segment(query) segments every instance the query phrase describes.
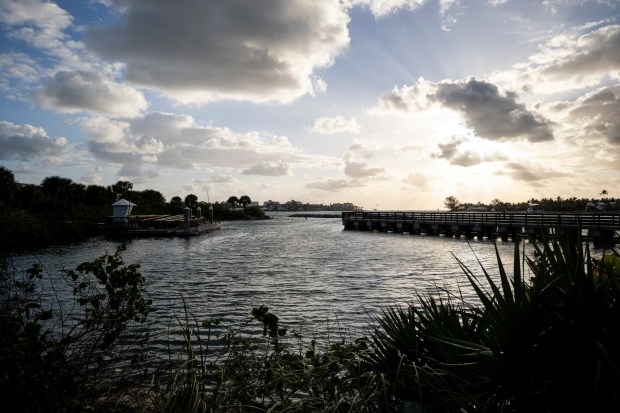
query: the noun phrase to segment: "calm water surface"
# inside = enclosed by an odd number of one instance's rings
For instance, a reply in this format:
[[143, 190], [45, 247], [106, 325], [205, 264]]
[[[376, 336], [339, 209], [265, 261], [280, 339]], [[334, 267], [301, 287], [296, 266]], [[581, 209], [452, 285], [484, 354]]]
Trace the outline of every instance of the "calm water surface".
[[[417, 294], [434, 293], [440, 286], [456, 292], [460, 289], [467, 298], [472, 292], [456, 260], [460, 259], [479, 274], [476, 256], [492, 274], [497, 267], [493, 241], [469, 241], [439, 237], [377, 232], [344, 231], [340, 218], [291, 218], [288, 213], [277, 213], [271, 220], [222, 222], [222, 230], [199, 237], [188, 238], [136, 239], [128, 242], [123, 257], [126, 263], [140, 263], [142, 274], [148, 278], [148, 291], [158, 310], [152, 316], [162, 325], [169, 322], [171, 317], [182, 315], [182, 296], [198, 321], [215, 317], [227, 325], [239, 325], [249, 320], [252, 308], [264, 305], [280, 317], [281, 324], [298, 332], [314, 334], [325, 330], [326, 323], [356, 334], [367, 326], [372, 317], [388, 306], [411, 303]], [[24, 268], [35, 262], [42, 263], [49, 275], [63, 268], [69, 269], [108, 252], [113, 254], [120, 243], [101, 239], [95, 239], [77, 246], [47, 249], [36, 254], [17, 257], [16, 266]], [[498, 241], [499, 251], [507, 268], [511, 273], [514, 243]]]

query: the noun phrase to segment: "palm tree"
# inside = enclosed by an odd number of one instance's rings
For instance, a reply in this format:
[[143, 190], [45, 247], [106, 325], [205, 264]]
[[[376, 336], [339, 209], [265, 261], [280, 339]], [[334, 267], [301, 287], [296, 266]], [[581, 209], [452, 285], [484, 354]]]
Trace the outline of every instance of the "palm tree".
[[189, 207], [191, 208], [191, 206], [197, 204], [198, 197], [194, 194], [190, 194], [185, 197], [185, 204]]
[[46, 178], [42, 181], [41, 186], [42, 190], [54, 209], [63, 208], [72, 203], [74, 199], [70, 199], [71, 194], [70, 189], [73, 182], [71, 179], [58, 176], [51, 176]]
[[243, 195], [239, 198], [239, 202], [243, 205], [244, 211], [246, 207], [246, 206], [252, 203], [251, 198], [247, 195]]
[[235, 208], [235, 206], [238, 202], [239, 204], [239, 198], [236, 197], [236, 196], [232, 196], [228, 198], [227, 203], [232, 205], [233, 211]]

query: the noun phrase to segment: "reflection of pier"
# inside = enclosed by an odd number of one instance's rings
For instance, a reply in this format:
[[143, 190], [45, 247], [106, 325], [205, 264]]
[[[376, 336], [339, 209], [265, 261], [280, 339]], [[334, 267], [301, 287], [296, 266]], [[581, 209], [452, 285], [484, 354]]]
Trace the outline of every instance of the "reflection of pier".
[[141, 215], [129, 216], [123, 221], [115, 220], [109, 216], [106, 227], [108, 235], [113, 236], [142, 237], [182, 237], [195, 236], [200, 235], [220, 229], [220, 224], [215, 222], [210, 222], [206, 217], [186, 219], [184, 215]]
[[582, 231], [584, 238], [591, 239], [595, 245], [605, 244], [612, 245], [618, 241], [617, 231], [620, 231], [620, 214], [616, 213], [529, 213], [507, 212], [402, 212], [359, 211], [355, 212], [342, 212], [343, 229], [417, 234], [440, 235], [450, 237], [464, 238], [515, 240], [520, 237], [535, 236], [552, 236], [559, 230]]

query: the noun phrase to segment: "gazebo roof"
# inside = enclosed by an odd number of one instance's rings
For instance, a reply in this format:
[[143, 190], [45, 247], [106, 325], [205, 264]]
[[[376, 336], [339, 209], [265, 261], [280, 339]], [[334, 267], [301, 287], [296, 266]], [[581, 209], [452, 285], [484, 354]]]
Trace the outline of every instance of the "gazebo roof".
[[111, 205], [113, 206], [137, 206], [137, 205], [125, 199], [121, 199], [116, 202]]

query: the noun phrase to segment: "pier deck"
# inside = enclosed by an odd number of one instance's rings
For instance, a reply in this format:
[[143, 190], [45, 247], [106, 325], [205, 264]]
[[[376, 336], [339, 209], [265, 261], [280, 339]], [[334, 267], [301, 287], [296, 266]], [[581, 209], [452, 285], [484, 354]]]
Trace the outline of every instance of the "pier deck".
[[211, 222], [204, 217], [200, 218], [193, 218], [186, 221], [184, 215], [137, 215], [135, 216], [129, 216], [126, 220], [119, 222], [115, 222], [113, 217], [108, 217], [106, 225], [106, 231], [108, 236], [115, 237], [188, 237], [202, 235], [217, 230], [221, 229], [221, 224], [217, 222]]
[[366, 211], [342, 212], [342, 220], [345, 230], [357, 230], [437, 235], [471, 238], [496, 238], [516, 240], [520, 237], [532, 236], [537, 237], [554, 235], [557, 230], [581, 231], [585, 238], [593, 240], [596, 245], [617, 243], [620, 229], [620, 213], [535, 213], [513, 212], [436, 212], [418, 211], [396, 212]]

